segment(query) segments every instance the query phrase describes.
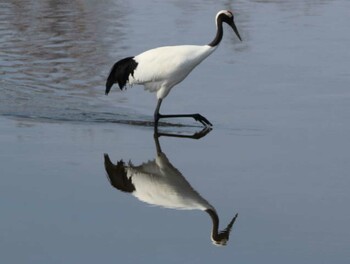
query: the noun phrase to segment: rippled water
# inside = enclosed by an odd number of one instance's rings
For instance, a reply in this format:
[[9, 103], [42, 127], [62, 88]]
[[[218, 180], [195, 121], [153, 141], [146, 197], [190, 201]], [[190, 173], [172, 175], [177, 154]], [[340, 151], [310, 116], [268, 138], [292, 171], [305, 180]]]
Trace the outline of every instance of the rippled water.
[[[1, 113], [5, 115], [56, 120], [91, 121], [108, 118], [108, 114], [103, 112], [102, 101], [94, 98], [102, 94], [105, 77], [109, 69], [109, 65], [112, 60], [111, 54], [114, 49], [119, 51], [123, 49], [121, 41], [124, 33], [118, 32], [121, 26], [116, 17], [120, 20], [124, 17], [123, 12], [124, 4], [114, 4], [106, 2], [97, 5], [85, 2], [57, 1], [11, 1], [1, 3], [1, 22], [0, 35], [2, 48], [1, 53], [1, 77], [2, 94]], [[118, 109], [118, 115], [123, 116], [123, 109]]]
[[[149, 263], [204, 263], [217, 262], [260, 263], [349, 263], [350, 221], [349, 205], [350, 139], [350, 67], [349, 0], [310, 0], [168, 1], [40, 1], [2, 0], [0, 4], [0, 184], [2, 219], [0, 226], [0, 260], [4, 263], [93, 263], [100, 262]], [[207, 44], [215, 35], [214, 15], [223, 7], [234, 11], [236, 24], [242, 37], [241, 43], [227, 27], [220, 47], [185, 80], [172, 91], [161, 106], [164, 113], [203, 113], [214, 125], [200, 141], [168, 137], [175, 134], [183, 136], [200, 133], [201, 127], [191, 121], [182, 120], [159, 130], [165, 135], [154, 139], [151, 123], [156, 101], [155, 96], [136, 86], [122, 92], [114, 88], [108, 96], [103, 95], [105, 80], [113, 63], [120, 59], [160, 45], [189, 44]], [[165, 175], [185, 184], [183, 189], [215, 208], [220, 219], [219, 230], [223, 230], [238, 212], [226, 247], [214, 247], [211, 241], [211, 216], [198, 210], [173, 210], [156, 203], [151, 206], [145, 196], [130, 195], [109, 185], [103, 155], [107, 153], [113, 163], [130, 161], [141, 172], [152, 172], [150, 178]], [[146, 182], [150, 189], [159, 183], [155, 180]]]
[[[238, 1], [234, 6], [230, 3], [193, 2], [189, 3], [179, 1], [146, 3], [137, 1], [123, 2], [104, 1], [100, 3], [61, 1], [2, 1], [1, 6], [0, 40], [1, 44], [1, 97], [0, 114], [8, 116], [15, 116], [53, 120], [88, 121], [151, 120], [155, 104], [154, 96], [139, 91], [140, 87], [135, 87], [126, 93], [120, 93], [115, 89], [113, 95], [107, 98], [103, 94], [105, 79], [112, 64], [119, 59], [159, 45], [181, 44], [185, 43], [204, 44], [209, 42], [214, 34], [214, 27], [212, 21], [213, 11], [224, 7], [237, 10], [236, 19], [245, 41], [240, 44], [232, 34], [227, 34], [218, 52], [201, 66], [201, 70], [178, 87], [182, 92], [173, 92], [165, 107], [174, 112], [178, 109], [179, 100], [185, 102], [187, 97], [192, 99], [193, 107], [186, 102], [182, 107], [189, 111], [205, 111], [213, 116], [218, 106], [225, 105], [231, 101], [238, 106], [242, 96], [253, 97], [243, 101], [245, 107], [255, 107], [267, 92], [275, 92], [287, 85], [292, 86], [297, 78], [306, 88], [297, 91], [303, 93], [306, 99], [314, 95], [313, 83], [325, 84], [318, 96], [331, 94], [337, 97], [337, 92], [348, 80], [347, 69], [344, 65], [349, 55], [338, 51], [346, 48], [348, 38], [341, 28], [347, 20], [336, 21], [337, 6], [347, 5], [343, 2], [315, 1]], [[297, 89], [288, 89], [287, 97], [280, 96], [278, 100], [289, 102]], [[213, 68], [219, 69], [212, 78], [201, 78], [212, 75]], [[224, 77], [234, 72], [233, 81]], [[330, 91], [335, 84], [338, 88], [334, 92]], [[232, 111], [224, 107], [221, 112]], [[164, 8], [169, 11], [156, 13]], [[156, 27], [158, 35], [152, 32]], [[216, 99], [209, 103], [208, 98]]]

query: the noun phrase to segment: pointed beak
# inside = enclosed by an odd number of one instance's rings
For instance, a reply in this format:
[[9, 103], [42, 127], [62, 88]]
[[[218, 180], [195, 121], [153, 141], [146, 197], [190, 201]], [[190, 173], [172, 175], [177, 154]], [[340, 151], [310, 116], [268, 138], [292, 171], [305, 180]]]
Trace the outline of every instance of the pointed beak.
[[242, 40], [235, 24], [233, 20], [232, 21], [229, 25], [230, 25], [237, 36], [240, 40], [241, 42]]

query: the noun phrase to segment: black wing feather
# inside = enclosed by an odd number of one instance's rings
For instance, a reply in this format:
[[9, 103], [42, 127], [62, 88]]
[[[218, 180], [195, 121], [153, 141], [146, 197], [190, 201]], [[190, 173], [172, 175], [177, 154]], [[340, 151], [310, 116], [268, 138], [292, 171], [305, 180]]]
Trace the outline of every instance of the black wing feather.
[[107, 95], [109, 92], [114, 83], [118, 83], [120, 89], [122, 90], [125, 86], [129, 78], [130, 74], [133, 76], [135, 70], [138, 64], [134, 59], [134, 57], [127, 57], [115, 63], [111, 70], [106, 82], [106, 87], [105, 94]]

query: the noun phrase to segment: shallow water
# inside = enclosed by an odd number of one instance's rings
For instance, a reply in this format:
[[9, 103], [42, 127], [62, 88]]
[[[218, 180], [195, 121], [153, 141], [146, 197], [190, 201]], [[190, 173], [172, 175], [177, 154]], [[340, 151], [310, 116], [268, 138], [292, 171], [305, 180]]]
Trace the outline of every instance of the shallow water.
[[[349, 201], [350, 141], [350, 72], [349, 2], [345, 0], [281, 1], [186, 1], [102, 1], [96, 4], [89, 1], [13, 1], [0, 2], [0, 140], [1, 192], [0, 257], [1, 263], [94, 263], [98, 262], [153, 263], [208, 263], [221, 261], [243, 263], [350, 263]], [[211, 218], [201, 210], [175, 210], [150, 205], [131, 195], [113, 188], [106, 177], [104, 154], [108, 154], [113, 164], [122, 159], [137, 166], [156, 159], [157, 150], [151, 121], [156, 102], [155, 96], [135, 86], [122, 93], [114, 87], [109, 96], [104, 96], [104, 82], [115, 60], [161, 45], [210, 43], [215, 33], [213, 18], [217, 11], [224, 8], [234, 10], [236, 24], [242, 37], [241, 43], [227, 27], [221, 46], [167, 97], [162, 107], [163, 113], [200, 112], [214, 124], [213, 130], [199, 140], [161, 136], [158, 143], [177, 175], [184, 178], [200, 196], [216, 209], [222, 230], [238, 212], [226, 247], [213, 246], [210, 238]], [[159, 128], [162, 133], [189, 135], [201, 131], [201, 126], [187, 119]]]

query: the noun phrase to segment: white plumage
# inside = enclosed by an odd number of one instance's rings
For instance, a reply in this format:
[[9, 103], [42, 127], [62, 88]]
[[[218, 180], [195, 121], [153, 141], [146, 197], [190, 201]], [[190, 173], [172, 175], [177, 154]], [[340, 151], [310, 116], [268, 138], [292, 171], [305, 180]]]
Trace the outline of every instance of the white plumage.
[[139, 84], [144, 85], [145, 89], [151, 92], [156, 92], [157, 99], [164, 99], [168, 94], [172, 87], [184, 80], [191, 71], [200, 63], [214, 51], [218, 47], [212, 47], [207, 45], [203, 46], [187, 45], [180, 46], [169, 46], [152, 49], [142, 53], [134, 57], [134, 60], [138, 63], [138, 67], [134, 70], [134, 74], [129, 76], [128, 82], [132, 85], [135, 84]]
[[157, 126], [159, 118], [191, 117], [205, 125], [212, 125], [206, 118], [199, 114], [161, 115], [159, 111], [162, 101], [169, 93], [174, 86], [184, 80], [193, 69], [213, 52], [217, 48], [223, 37], [223, 23], [227, 23], [235, 32], [239, 39], [241, 39], [234, 22], [233, 13], [227, 10], [222, 10], [216, 14], [216, 23], [217, 29], [215, 37], [208, 45], [191, 45], [169, 46], [161, 47], [149, 50], [133, 57], [128, 57], [121, 60], [114, 64], [107, 79], [106, 86], [106, 94], [108, 94], [113, 84], [117, 82], [121, 90], [128, 84], [136, 84], [143, 85], [145, 89], [151, 92], [156, 92], [158, 102], [154, 114], [155, 127]]
[[209, 210], [207, 209], [215, 210], [209, 203], [197, 193], [179, 171], [174, 167], [172, 165], [167, 158], [164, 153], [160, 153], [155, 159], [155, 160], [144, 163], [139, 166], [133, 166], [131, 163], [124, 167], [128, 178], [132, 178], [132, 182], [135, 187], [135, 191], [131, 193], [140, 200], [146, 203], [167, 208], [187, 210]]

